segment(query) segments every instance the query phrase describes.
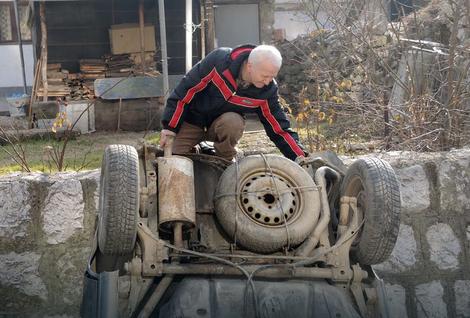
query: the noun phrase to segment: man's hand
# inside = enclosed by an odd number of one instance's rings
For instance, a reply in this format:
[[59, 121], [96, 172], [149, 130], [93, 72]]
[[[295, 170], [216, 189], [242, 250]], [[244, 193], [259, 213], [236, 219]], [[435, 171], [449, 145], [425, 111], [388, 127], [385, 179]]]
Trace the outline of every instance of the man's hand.
[[177, 134], [169, 130], [165, 129], [163, 129], [160, 134], [160, 147], [163, 148], [164, 148], [167, 142], [169, 137], [175, 137], [176, 135]]
[[302, 156], [298, 156], [295, 160], [295, 162], [301, 166], [305, 164], [306, 164], [307, 158], [308, 157]]

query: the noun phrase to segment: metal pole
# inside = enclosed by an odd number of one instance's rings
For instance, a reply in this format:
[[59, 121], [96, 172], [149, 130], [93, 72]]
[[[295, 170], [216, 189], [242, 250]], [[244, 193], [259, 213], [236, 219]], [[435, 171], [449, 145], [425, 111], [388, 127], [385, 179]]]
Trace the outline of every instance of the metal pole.
[[22, 68], [23, 86], [25, 95], [27, 94], [27, 90], [26, 77], [25, 70], [24, 55], [23, 51], [22, 42], [21, 32], [19, 19], [18, 0], [15, 0], [14, 2], [15, 20], [17, 28], [17, 33], [19, 45], [20, 55], [21, 64]]
[[[348, 281], [352, 279], [352, 271], [345, 271], [344, 274], [339, 275], [333, 268], [314, 268], [296, 267], [294, 271], [288, 267], [270, 267], [256, 273], [256, 277], [271, 278], [295, 278], [318, 279], [334, 279], [337, 281]], [[215, 275], [238, 276], [243, 276], [239, 269], [227, 265], [217, 264], [163, 264], [163, 274], [174, 275]], [[246, 265], [242, 267], [249, 272], [259, 269], [262, 266], [252, 265]]]
[[186, 47], [186, 72], [188, 72], [192, 67], [192, 0], [186, 0], [186, 8], [185, 12], [186, 14], [185, 25], [185, 29], [186, 41], [185, 39]]
[[167, 275], [162, 278], [162, 279], [155, 290], [146, 303], [139, 315], [138, 318], [146, 318], [150, 317], [150, 316], [164, 294], [165, 292], [168, 288], [173, 280], [173, 275]]
[[164, 0], [159, 0], [158, 5], [159, 3], [159, 15], [160, 33], [161, 45], [162, 61], [163, 83], [163, 88], [165, 100], [165, 103], [169, 95], [169, 91], [168, 68], [167, 44], [166, 35], [166, 30], [165, 13]]
[[118, 317], [118, 283], [119, 271], [112, 272], [104, 272], [100, 273], [98, 284], [98, 317], [103, 318], [111, 318]]
[[205, 34], [206, 31], [204, 30], [206, 29], [205, 24], [206, 24], [205, 19], [205, 4], [201, 2], [200, 8], [201, 12], [201, 18], [200, 16], [201, 22], [200, 20], [201, 26], [201, 56], [202, 60], [204, 58], [206, 54], [205, 49], [206, 51], [205, 43], [206, 39]]

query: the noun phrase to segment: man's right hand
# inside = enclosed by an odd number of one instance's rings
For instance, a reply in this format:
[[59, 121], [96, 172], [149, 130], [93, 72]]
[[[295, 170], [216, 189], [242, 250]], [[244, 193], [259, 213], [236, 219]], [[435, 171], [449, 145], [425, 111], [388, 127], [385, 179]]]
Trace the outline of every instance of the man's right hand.
[[164, 148], [170, 136], [171, 137], [175, 137], [176, 135], [176, 133], [172, 131], [165, 129], [163, 129], [160, 134], [160, 147], [163, 148]]

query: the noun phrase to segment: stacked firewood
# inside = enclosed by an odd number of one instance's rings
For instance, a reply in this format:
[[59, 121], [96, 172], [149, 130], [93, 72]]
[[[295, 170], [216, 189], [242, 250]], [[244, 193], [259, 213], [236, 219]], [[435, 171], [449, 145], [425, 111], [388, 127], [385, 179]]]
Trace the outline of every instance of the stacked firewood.
[[[142, 57], [141, 53], [131, 53], [129, 54], [125, 54], [105, 55], [103, 58], [107, 66], [106, 77], [126, 77], [132, 75], [142, 75]], [[145, 75], [156, 76], [160, 72], [156, 71], [155, 52], [145, 52], [144, 57]]]
[[[54, 64], [48, 64], [47, 69], [48, 94], [48, 96], [60, 97], [70, 95], [70, 88], [66, 85], [65, 80], [69, 75], [67, 70], [61, 70], [61, 63], [56, 63]], [[42, 85], [37, 91], [37, 96], [44, 97], [44, 89]]]
[[80, 65], [81, 76], [83, 79], [87, 79], [92, 80], [99, 78], [103, 78], [105, 77], [107, 68], [105, 62], [101, 59], [83, 59], [79, 61]]
[[[69, 71], [61, 68], [61, 63], [48, 64], [47, 68], [48, 96], [64, 98], [68, 100], [77, 100], [90, 99], [94, 98], [94, 82], [96, 79], [114, 77], [126, 77], [136, 75], [142, 75], [143, 70], [141, 53], [131, 53], [129, 54], [106, 55], [101, 59], [83, 59], [79, 61], [80, 69], [80, 73], [69, 73]], [[145, 52], [144, 58], [145, 72], [145, 76], [156, 76], [160, 74], [156, 69], [155, 52]], [[37, 96], [41, 97], [45, 94], [42, 86], [37, 91]]]
[[114, 55], [105, 55], [103, 58], [107, 67], [106, 72], [106, 77], [126, 77], [130, 75], [133, 71], [133, 63], [130, 59], [128, 54], [118, 54]]
[[68, 85], [70, 88], [70, 99], [73, 100], [84, 100], [93, 99], [94, 97], [94, 91], [93, 82], [88, 81], [81, 79], [78, 78], [74, 79], [68, 79], [67, 81]]

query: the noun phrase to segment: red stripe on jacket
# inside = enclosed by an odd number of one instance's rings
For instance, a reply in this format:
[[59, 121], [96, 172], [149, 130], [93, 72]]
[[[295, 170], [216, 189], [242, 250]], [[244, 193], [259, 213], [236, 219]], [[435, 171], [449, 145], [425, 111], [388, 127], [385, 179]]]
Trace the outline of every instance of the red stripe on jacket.
[[241, 54], [245, 52], [248, 52], [254, 49], [252, 48], [244, 48], [242, 49], [237, 49], [232, 52], [230, 57], [231, 57], [232, 60], [234, 60]]
[[234, 88], [236, 91], [238, 87], [236, 82], [235, 79], [234, 79], [232, 74], [229, 69], [227, 69], [221, 74], [224, 75]]
[[216, 87], [217, 87], [224, 97], [225, 100], [228, 101], [230, 97], [234, 95], [235, 94], [228, 86], [225, 81], [215, 69], [214, 70], [215, 72], [212, 78], [212, 81]]
[[261, 105], [262, 114], [266, 119], [273, 129], [275, 133], [281, 136], [287, 143], [293, 151], [297, 156], [303, 156], [305, 155], [304, 151], [300, 148], [294, 138], [287, 132], [282, 129], [277, 121], [270, 111], [268, 102], [264, 101], [263, 105]]
[[188, 91], [184, 98], [178, 101], [176, 109], [169, 123], [169, 127], [175, 128], [178, 124], [180, 120], [184, 110], [184, 106], [190, 102], [196, 93], [204, 89], [212, 79], [217, 72], [215, 68], [207, 75], [197, 84], [188, 90]]

